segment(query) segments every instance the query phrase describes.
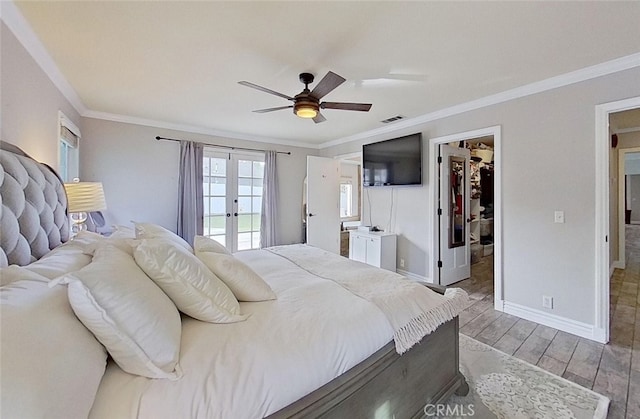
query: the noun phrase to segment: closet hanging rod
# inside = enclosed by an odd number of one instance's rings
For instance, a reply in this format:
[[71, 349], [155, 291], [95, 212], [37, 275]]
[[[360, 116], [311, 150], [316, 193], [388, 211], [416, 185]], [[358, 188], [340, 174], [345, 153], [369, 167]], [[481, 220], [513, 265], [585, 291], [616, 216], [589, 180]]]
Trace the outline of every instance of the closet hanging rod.
[[[264, 152], [268, 150], [260, 149], [248, 148], [232, 146], [221, 145], [206, 143], [202, 143], [206, 145], [214, 147], [223, 148], [234, 150], [255, 151], [260, 152]], [[154, 138], [159, 141], [160, 140], [176, 141], [177, 142], [181, 141], [182, 140], [171, 138], [169, 138], [157, 136]], [[282, 154], [291, 155], [291, 152], [289, 152], [275, 151], [279, 154]]]

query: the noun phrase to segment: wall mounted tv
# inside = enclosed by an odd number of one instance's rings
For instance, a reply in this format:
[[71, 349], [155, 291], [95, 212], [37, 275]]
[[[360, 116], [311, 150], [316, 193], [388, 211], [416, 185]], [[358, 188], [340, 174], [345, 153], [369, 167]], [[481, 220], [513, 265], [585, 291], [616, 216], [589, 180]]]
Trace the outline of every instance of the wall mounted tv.
[[422, 185], [422, 140], [421, 133], [414, 134], [379, 142], [363, 145], [363, 186], [387, 186]]

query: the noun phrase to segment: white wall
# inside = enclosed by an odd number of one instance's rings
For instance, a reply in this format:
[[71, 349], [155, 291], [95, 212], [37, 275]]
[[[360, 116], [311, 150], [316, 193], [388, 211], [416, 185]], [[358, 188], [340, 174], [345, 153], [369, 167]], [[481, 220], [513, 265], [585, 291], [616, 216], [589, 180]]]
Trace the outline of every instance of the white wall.
[[629, 175], [629, 183], [630, 187], [628, 192], [630, 199], [631, 218], [631, 222], [636, 223], [640, 222], [640, 175]]
[[205, 143], [284, 151], [291, 151], [291, 155], [278, 155], [278, 168], [280, 211], [278, 224], [279, 240], [283, 245], [302, 241], [302, 183], [306, 173], [306, 155], [317, 154], [317, 150], [227, 139], [124, 123], [87, 118], [83, 118], [81, 129], [83, 133], [83, 146], [80, 150], [80, 175], [82, 180], [103, 182], [108, 209], [105, 213], [107, 223], [128, 225], [131, 220], [157, 223], [176, 232], [177, 214], [179, 162], [179, 146], [178, 142], [154, 140], [156, 136], [193, 140]]
[[[433, 256], [428, 233], [431, 217], [427, 212], [432, 180], [428, 178], [428, 139], [496, 125], [502, 125], [503, 263], [503, 288], [505, 301], [542, 311], [542, 295], [554, 296], [553, 314], [587, 324], [595, 323], [595, 116], [595, 105], [640, 95], [640, 68], [629, 70], [423, 124], [418, 127], [323, 149], [321, 155], [332, 156], [358, 151], [363, 143], [382, 140], [419, 131], [423, 133], [424, 145], [423, 187], [396, 189], [397, 214], [394, 218], [393, 229], [398, 235], [398, 258], [404, 258], [406, 269], [412, 273], [426, 277]], [[390, 209], [390, 191], [386, 190], [370, 190], [373, 224], [385, 224]], [[565, 224], [553, 224], [555, 210], [565, 210]], [[369, 216], [365, 196], [364, 215], [365, 222]]]
[[0, 139], [18, 146], [35, 159], [46, 163], [58, 170], [58, 111], [60, 110], [76, 124], [80, 126], [80, 116], [33, 59], [2, 21], [0, 31], [0, 81], [1, 89], [0, 100], [1, 104]]

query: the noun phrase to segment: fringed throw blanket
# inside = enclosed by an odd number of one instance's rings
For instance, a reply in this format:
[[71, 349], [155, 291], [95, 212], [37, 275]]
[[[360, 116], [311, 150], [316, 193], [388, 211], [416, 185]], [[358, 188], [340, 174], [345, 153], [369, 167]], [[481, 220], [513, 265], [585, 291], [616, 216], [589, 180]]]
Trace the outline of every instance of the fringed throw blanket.
[[432, 332], [441, 324], [452, 319], [466, 307], [467, 293], [458, 288], [448, 289], [443, 296], [418, 283], [412, 282], [400, 275], [390, 271], [379, 269], [363, 263], [353, 261], [332, 253], [306, 245], [288, 245], [265, 249], [294, 263], [303, 269], [317, 276], [334, 281], [356, 295], [373, 303], [385, 314], [393, 329], [396, 352], [401, 354], [408, 350], [426, 335]]

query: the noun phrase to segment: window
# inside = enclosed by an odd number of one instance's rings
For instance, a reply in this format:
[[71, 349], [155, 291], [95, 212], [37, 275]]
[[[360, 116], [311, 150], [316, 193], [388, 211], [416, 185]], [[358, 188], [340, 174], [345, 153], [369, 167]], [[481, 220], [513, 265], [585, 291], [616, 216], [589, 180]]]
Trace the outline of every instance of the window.
[[59, 163], [58, 172], [64, 182], [70, 182], [75, 178], [79, 178], [79, 150], [80, 130], [61, 112], [59, 112], [59, 128], [58, 132], [59, 144]]

